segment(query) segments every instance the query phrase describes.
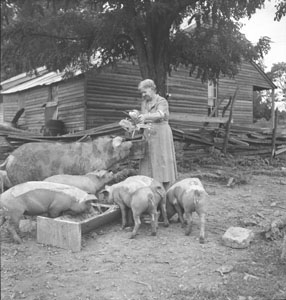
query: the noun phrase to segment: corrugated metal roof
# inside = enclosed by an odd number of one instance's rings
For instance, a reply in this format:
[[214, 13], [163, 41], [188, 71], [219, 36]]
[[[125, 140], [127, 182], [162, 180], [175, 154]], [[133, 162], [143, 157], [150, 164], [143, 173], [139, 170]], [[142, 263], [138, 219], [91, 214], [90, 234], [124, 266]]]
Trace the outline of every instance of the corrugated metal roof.
[[22, 91], [25, 90], [38, 86], [50, 85], [50, 84], [64, 80], [63, 79], [63, 73], [51, 72], [48, 73], [32, 79], [28, 81], [1, 92], [1, 94], [9, 94]]
[[36, 68], [36, 73], [37, 75], [25, 72], [1, 82], [1, 91], [4, 92], [4, 91], [21, 84], [29, 81], [35, 78], [48, 73], [51, 72], [47, 70], [46, 67]]
[[[29, 77], [28, 76], [27, 72], [25, 72], [20, 74], [19, 74], [3, 81], [2, 80], [1, 85], [4, 85], [10, 83], [14, 81], [16, 81], [25, 77]], [[46, 71], [46, 67], [39, 67], [41, 68], [37, 68], [36, 71], [38, 73], [42, 73], [40, 72]], [[33, 75], [34, 77], [33, 78], [36, 76], [34, 75]]]

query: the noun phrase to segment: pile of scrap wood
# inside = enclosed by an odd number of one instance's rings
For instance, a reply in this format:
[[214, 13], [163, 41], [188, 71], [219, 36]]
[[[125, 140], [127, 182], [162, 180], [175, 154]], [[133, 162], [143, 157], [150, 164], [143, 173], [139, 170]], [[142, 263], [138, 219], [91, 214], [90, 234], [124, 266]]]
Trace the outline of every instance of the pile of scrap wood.
[[[183, 152], [184, 159], [193, 158], [197, 156], [205, 156], [210, 154], [205, 149], [214, 149], [220, 153], [226, 148], [226, 153], [230, 153], [234, 156], [258, 156], [274, 157], [286, 152], [286, 129], [277, 128], [275, 132], [275, 139], [271, 129], [263, 129], [238, 126], [232, 125], [230, 132], [227, 136], [225, 128], [213, 128], [203, 127], [196, 129], [182, 130], [178, 127], [172, 128], [175, 141], [184, 143]], [[4, 160], [10, 152], [25, 143], [32, 142], [40, 142], [44, 141], [55, 142], [55, 141], [64, 142], [85, 141], [90, 138], [93, 139], [100, 136], [107, 135], [117, 135], [124, 136], [124, 131], [118, 123], [113, 123], [86, 130], [80, 131], [76, 133], [57, 136], [45, 136], [27, 131], [17, 129], [10, 127], [0, 125], [0, 160]]]
[[[283, 130], [278, 128], [275, 135], [275, 141], [273, 141], [273, 134], [272, 130], [238, 126], [232, 126], [228, 140], [226, 152], [231, 154], [234, 156], [266, 156], [270, 157], [274, 148], [274, 156], [277, 156], [283, 153], [286, 153], [286, 129]], [[207, 152], [198, 150], [213, 148], [223, 152], [226, 136], [226, 132], [224, 128], [209, 129], [204, 127], [200, 129], [191, 131], [187, 133], [177, 129], [173, 129], [174, 137], [177, 140], [182, 140], [185, 142], [184, 153], [185, 158], [189, 157], [193, 157], [199, 154], [205, 156]]]

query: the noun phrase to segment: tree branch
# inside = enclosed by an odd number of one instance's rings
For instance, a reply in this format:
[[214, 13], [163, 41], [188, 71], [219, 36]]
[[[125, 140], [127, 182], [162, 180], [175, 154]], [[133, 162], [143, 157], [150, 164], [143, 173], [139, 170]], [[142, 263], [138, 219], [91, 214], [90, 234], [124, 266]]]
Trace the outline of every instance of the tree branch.
[[90, 39], [91, 36], [77, 37], [68, 37], [53, 35], [45, 33], [30, 33], [29, 36], [45, 37], [52, 38], [60, 40], [85, 40]]

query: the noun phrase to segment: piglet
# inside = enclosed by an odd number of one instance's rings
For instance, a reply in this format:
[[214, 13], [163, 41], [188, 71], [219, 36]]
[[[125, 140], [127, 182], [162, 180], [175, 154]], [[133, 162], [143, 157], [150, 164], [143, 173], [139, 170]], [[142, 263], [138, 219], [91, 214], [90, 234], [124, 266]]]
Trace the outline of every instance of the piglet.
[[37, 181], [32, 181], [17, 185], [9, 189], [0, 195], [0, 226], [7, 220], [9, 221], [8, 226], [8, 230], [12, 236], [15, 242], [21, 243], [21, 240], [16, 231], [19, 229], [19, 223], [21, 218], [24, 214], [29, 215], [41, 215], [46, 214], [53, 218], [60, 216], [64, 212], [74, 215], [83, 213], [89, 211], [91, 208], [92, 201], [98, 199], [93, 195], [91, 195], [77, 188], [62, 184], [56, 183]]
[[200, 236], [199, 240], [201, 244], [205, 242], [205, 229], [206, 207], [208, 195], [203, 186], [201, 182], [198, 178], [186, 178], [172, 185], [167, 191], [167, 203], [174, 207], [178, 215], [178, 216], [183, 228], [185, 225], [183, 214], [184, 212], [187, 222], [187, 227], [185, 232], [186, 236], [190, 234], [192, 227], [192, 213], [196, 211], [200, 218]]
[[[120, 207], [122, 218], [122, 228], [125, 228], [127, 225], [127, 209], [131, 209], [131, 202], [132, 194], [141, 188], [146, 187], [155, 187], [159, 186], [165, 191], [163, 187], [160, 183], [153, 179], [147, 176], [139, 175], [131, 176], [120, 182], [110, 186], [106, 185], [104, 190], [100, 191], [98, 195], [99, 200], [108, 203], [116, 203]], [[164, 197], [162, 201], [159, 203], [160, 207], [163, 217], [164, 221], [164, 225], [167, 227], [169, 224], [167, 217], [166, 210], [166, 197]]]
[[65, 184], [76, 187], [91, 194], [95, 194], [113, 179], [114, 175], [112, 172], [105, 170], [95, 170], [97, 171], [90, 172], [85, 175], [73, 175], [65, 174], [53, 175], [43, 180], [46, 182], [51, 182]]
[[157, 184], [149, 187], [144, 187], [140, 188], [134, 192], [131, 196], [130, 207], [131, 208], [135, 225], [130, 238], [134, 238], [136, 235], [140, 226], [141, 222], [140, 216], [144, 213], [148, 213], [151, 217], [152, 236], [155, 236], [157, 231], [158, 221], [158, 213], [157, 208], [159, 204], [163, 206], [166, 201], [166, 193], [164, 188], [161, 184]]

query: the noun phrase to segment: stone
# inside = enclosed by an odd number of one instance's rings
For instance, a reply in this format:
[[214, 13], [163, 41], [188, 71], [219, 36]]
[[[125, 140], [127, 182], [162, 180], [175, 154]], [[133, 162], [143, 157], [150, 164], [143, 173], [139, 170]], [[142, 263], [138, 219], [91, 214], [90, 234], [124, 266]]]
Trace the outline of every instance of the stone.
[[247, 248], [254, 237], [254, 235], [253, 231], [245, 228], [239, 227], [229, 227], [222, 237], [222, 240], [225, 246], [226, 246], [237, 249]]

